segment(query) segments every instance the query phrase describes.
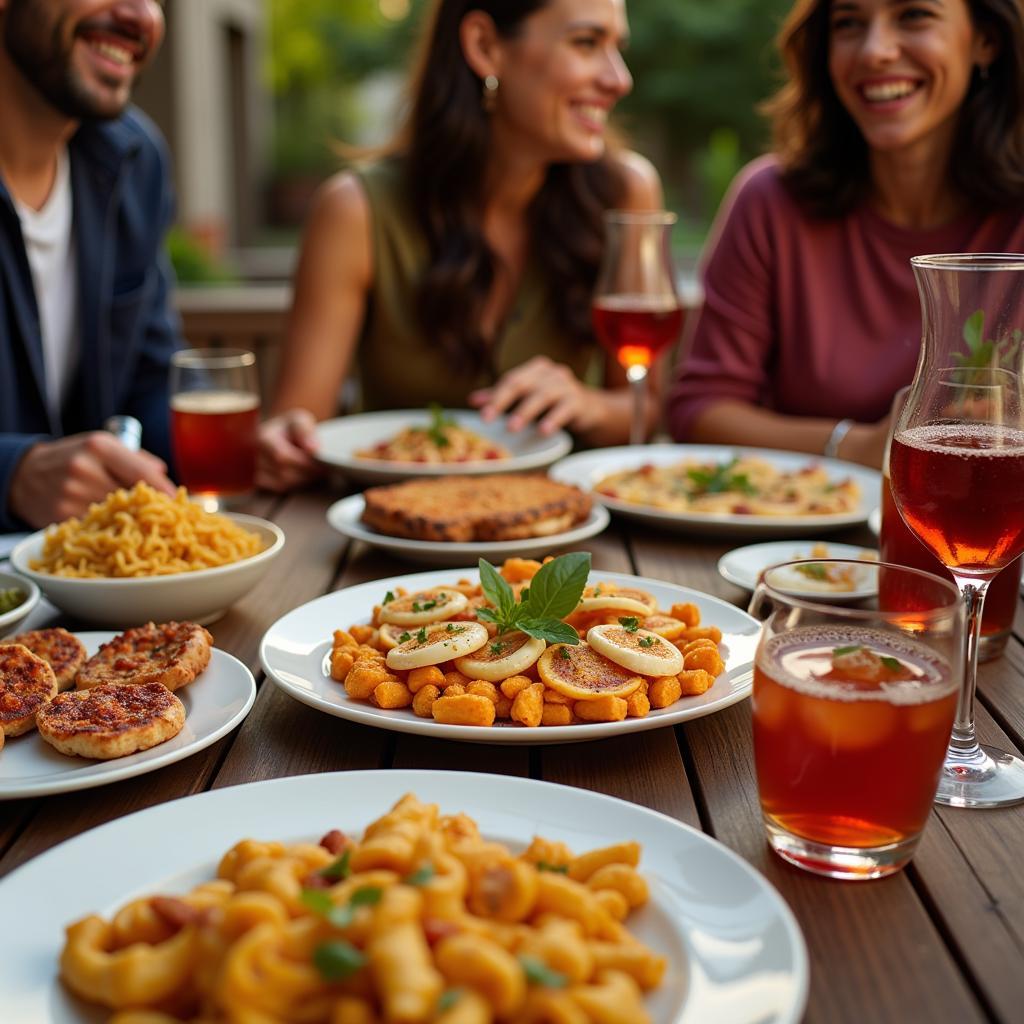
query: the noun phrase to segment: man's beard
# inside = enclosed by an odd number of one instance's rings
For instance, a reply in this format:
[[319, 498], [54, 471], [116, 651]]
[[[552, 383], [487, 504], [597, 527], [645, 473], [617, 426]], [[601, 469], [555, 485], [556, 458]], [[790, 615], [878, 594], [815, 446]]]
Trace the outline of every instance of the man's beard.
[[21, 73], [51, 105], [68, 118], [76, 120], [106, 120], [118, 117], [128, 102], [127, 96], [120, 102], [113, 99], [113, 93], [99, 94], [85, 85], [72, 66], [72, 42], [66, 42], [59, 21], [48, 28], [38, 27], [46, 22], [45, 11], [47, 0], [11, 0], [3, 22], [1, 43], [12, 61]]

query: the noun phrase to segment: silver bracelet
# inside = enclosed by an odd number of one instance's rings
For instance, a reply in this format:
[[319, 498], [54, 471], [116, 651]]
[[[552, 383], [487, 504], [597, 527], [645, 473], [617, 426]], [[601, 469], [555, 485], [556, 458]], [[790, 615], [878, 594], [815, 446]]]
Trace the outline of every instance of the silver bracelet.
[[825, 457], [832, 458], [836, 458], [838, 454], [838, 450], [842, 442], [854, 424], [853, 420], [849, 418], [844, 418], [837, 422], [824, 446], [823, 453]]

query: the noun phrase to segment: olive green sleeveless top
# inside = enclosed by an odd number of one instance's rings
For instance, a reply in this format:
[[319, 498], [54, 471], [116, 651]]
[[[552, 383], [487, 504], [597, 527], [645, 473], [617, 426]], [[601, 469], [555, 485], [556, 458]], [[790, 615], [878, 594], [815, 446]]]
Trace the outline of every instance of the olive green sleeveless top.
[[[392, 158], [355, 169], [368, 198], [372, 214], [374, 278], [358, 349], [362, 409], [417, 408], [436, 402], [448, 407], [466, 407], [471, 390], [492, 384], [496, 378], [485, 372], [478, 375], [462, 372], [420, 326], [415, 315], [415, 291], [427, 264], [428, 251], [405, 188], [400, 159]], [[528, 264], [496, 344], [494, 362], [498, 376], [540, 354], [570, 366], [581, 379], [586, 374], [594, 349], [579, 345], [558, 326], [540, 269]]]

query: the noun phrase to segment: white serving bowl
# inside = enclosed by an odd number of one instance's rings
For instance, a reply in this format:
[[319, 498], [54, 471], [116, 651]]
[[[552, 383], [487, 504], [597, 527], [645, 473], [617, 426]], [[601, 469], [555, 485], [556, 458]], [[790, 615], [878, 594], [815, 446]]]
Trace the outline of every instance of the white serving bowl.
[[45, 531], [40, 531], [20, 542], [11, 554], [12, 566], [21, 574], [34, 582], [50, 602], [70, 615], [87, 622], [123, 629], [149, 622], [182, 621], [210, 623], [254, 587], [284, 546], [284, 532], [272, 523], [254, 516], [224, 513], [231, 521], [262, 536], [266, 547], [256, 555], [223, 566], [162, 576], [125, 578], [72, 578], [57, 576], [30, 569], [29, 562], [41, 558]]
[[40, 588], [29, 579], [10, 573], [0, 571], [0, 590], [16, 588], [25, 593], [25, 599], [21, 604], [7, 612], [0, 615], [0, 638], [13, 633], [16, 627], [26, 618], [39, 602], [40, 598]]

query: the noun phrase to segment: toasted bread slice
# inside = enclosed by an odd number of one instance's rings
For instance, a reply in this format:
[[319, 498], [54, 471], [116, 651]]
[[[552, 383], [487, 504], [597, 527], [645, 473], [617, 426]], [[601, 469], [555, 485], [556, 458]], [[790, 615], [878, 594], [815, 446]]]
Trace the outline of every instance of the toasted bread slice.
[[0, 730], [7, 736], [18, 736], [34, 728], [38, 711], [58, 693], [57, 682], [52, 669], [46, 661], [19, 644], [0, 644]]
[[443, 477], [369, 489], [364, 493], [365, 505], [362, 520], [381, 533], [420, 540], [457, 542], [492, 541], [549, 536], [567, 529], [586, 518], [591, 510], [591, 498], [575, 486], [560, 483], [539, 475], [497, 474], [483, 477]]
[[63, 628], [49, 628], [22, 633], [11, 638], [6, 642], [23, 645], [39, 657], [43, 658], [52, 668], [57, 681], [58, 690], [63, 691], [74, 686], [77, 674], [88, 658], [87, 650], [79, 639]]
[[101, 646], [97, 654], [90, 658], [79, 672], [76, 681], [78, 689], [88, 689], [102, 684], [139, 685], [156, 682], [173, 691], [195, 679], [208, 666], [212, 648], [212, 638], [206, 629], [194, 623], [172, 622], [158, 625], [152, 623], [131, 629]]
[[58, 695], [37, 714], [37, 725], [41, 737], [61, 753], [104, 760], [123, 756], [150, 748], [178, 734], [185, 723], [185, 708], [179, 699], [161, 684], [153, 682], [130, 686], [106, 684]]

